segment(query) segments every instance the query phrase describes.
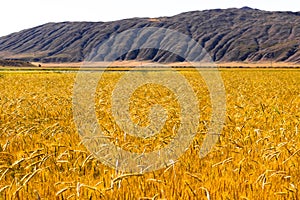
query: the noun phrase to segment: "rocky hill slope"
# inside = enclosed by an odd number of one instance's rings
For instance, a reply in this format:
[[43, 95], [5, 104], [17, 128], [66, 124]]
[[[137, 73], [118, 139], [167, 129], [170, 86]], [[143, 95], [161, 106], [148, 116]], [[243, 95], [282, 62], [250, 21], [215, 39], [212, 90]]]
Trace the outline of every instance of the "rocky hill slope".
[[[98, 44], [111, 36], [132, 28], [153, 27], [161, 27], [176, 30], [189, 36], [199, 42], [209, 53], [214, 61], [226, 62], [237, 61], [268, 61], [266, 60], [289, 62], [300, 62], [300, 53], [299, 49], [300, 41], [300, 12], [269, 12], [246, 7], [239, 9], [233, 8], [224, 10], [220, 9], [188, 12], [170, 17], [163, 17], [154, 19], [146, 18], [135, 18], [109, 22], [72, 22], [50, 23], [18, 32], [0, 38], [0, 58], [5, 59], [10, 58], [28, 61], [53, 62], [74, 62], [83, 61], [92, 49]], [[169, 62], [182, 61], [180, 57], [173, 56], [169, 56], [168, 52], [164, 52], [148, 49], [149, 50], [135, 51], [124, 55], [119, 59], [128, 60], [132, 59], [139, 60], [147, 60]], [[147, 36], [140, 34], [136, 40], [120, 41], [110, 44], [122, 47], [131, 45], [137, 40], [142, 40], [145, 42], [152, 42], [147, 40]], [[158, 43], [165, 37], [157, 37]]]

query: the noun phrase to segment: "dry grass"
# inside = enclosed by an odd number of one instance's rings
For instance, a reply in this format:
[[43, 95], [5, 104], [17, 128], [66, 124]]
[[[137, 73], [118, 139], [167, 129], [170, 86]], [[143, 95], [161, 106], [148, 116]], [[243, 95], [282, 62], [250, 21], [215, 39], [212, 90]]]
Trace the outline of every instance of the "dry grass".
[[[92, 156], [81, 143], [72, 117], [72, 90], [76, 74], [51, 73], [47, 74], [15, 73], [0, 73], [0, 199], [166, 199], [298, 199], [300, 183], [300, 140], [299, 136], [300, 116], [300, 70], [222, 70], [222, 76], [225, 83], [227, 95], [227, 113], [226, 124], [218, 144], [206, 158], [200, 159], [198, 155], [210, 116], [210, 104], [207, 91], [202, 80], [194, 72], [182, 72], [191, 83], [198, 97], [201, 114], [199, 131], [191, 147], [174, 165], [155, 172], [143, 174], [124, 174], [113, 170], [103, 165]], [[155, 86], [148, 86], [137, 91], [132, 98], [132, 110], [133, 120], [141, 119], [141, 123], [148, 123], [145, 114], [148, 104], [147, 97], [165, 105], [170, 114], [164, 132], [168, 135], [170, 128], [175, 126], [178, 118], [176, 110], [178, 106], [176, 101], [168, 91], [161, 89], [161, 97], [156, 96], [160, 88]], [[111, 72], [106, 74], [99, 86], [96, 108], [99, 120], [106, 129], [109, 136], [122, 137], [121, 131], [111, 131], [114, 123], [111, 119], [109, 95], [122, 73]], [[168, 141], [170, 138], [162, 134], [143, 142], [133, 138], [128, 141], [119, 140], [119, 145], [131, 151], [137, 151], [142, 147], [147, 147], [149, 151]], [[144, 90], [148, 90], [149, 96], [142, 95]], [[144, 105], [139, 113], [139, 101]]]
[[[109, 66], [114, 67], [130, 67], [135, 66], [133, 67], [148, 66], [154, 64], [157, 66], [157, 63], [153, 63], [150, 61], [117, 61], [113, 62], [101, 62], [85, 63], [81, 62], [73, 63], [34, 63], [36, 62], [32, 63], [37, 66], [40, 64], [44, 67], [47, 68], [78, 68], [83, 66], [96, 67], [101, 66], [105, 67]], [[219, 67], [228, 68], [241, 68], [239, 67], [248, 68], [296, 68], [294, 67], [300, 68], [300, 64], [298, 63], [284, 62], [275, 62], [267, 61], [263, 62], [262, 61], [258, 62], [224, 62], [216, 63], [215, 65]], [[166, 63], [161, 65], [164, 65], [178, 67], [187, 67], [191, 66], [191, 63], [187, 62], [176, 62], [174, 63]], [[213, 64], [209, 63], [203, 63], [201, 62], [200, 66], [210, 66]], [[192, 64], [197, 66], [200, 64], [198, 63], [192, 63]]]

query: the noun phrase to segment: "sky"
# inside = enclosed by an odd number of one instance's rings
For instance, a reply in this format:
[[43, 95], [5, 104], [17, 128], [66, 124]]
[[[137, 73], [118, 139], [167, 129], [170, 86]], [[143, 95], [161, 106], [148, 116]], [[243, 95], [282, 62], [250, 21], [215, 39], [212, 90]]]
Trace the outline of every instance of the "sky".
[[75, 21], [110, 21], [135, 17], [151, 17], [170, 16], [189, 11], [222, 8], [240, 8], [246, 6], [263, 10], [274, 11], [300, 11], [300, 4], [299, 0], [287, 0], [283, 1], [265, 0], [189, 0], [150, 0], [146, 1], [138, 0], [56, 0], [4, 0], [1, 2], [0, 23], [0, 36], [2, 36], [25, 29], [30, 28], [50, 22]]

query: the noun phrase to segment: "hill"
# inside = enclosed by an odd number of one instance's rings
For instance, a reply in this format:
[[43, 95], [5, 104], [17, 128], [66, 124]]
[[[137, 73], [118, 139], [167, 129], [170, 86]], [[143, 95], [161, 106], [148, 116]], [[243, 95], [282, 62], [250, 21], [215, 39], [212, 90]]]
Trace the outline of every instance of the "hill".
[[[84, 60], [86, 55], [91, 51], [93, 47], [111, 36], [132, 28], [153, 27], [160, 27], [172, 29], [178, 31], [187, 35], [199, 42], [209, 53], [214, 61], [224, 62], [255, 61], [266, 61], [270, 60], [280, 62], [300, 62], [300, 53], [299, 49], [300, 39], [300, 12], [274, 12], [264, 11], [246, 7], [239, 9], [220, 9], [188, 12], [179, 14], [171, 17], [152, 18], [135, 18], [109, 22], [72, 22], [50, 23], [11, 34], [0, 38], [0, 58], [5, 59], [20, 59], [25, 61], [46, 62], [79, 62]], [[148, 60], [166, 62], [175, 62], [182, 61], [180, 57], [171, 56], [166, 52], [146, 49], [146, 50], [131, 52], [126, 55], [122, 56], [121, 60]], [[121, 48], [127, 45], [132, 45], [133, 40], [115, 42], [110, 45], [119, 45]], [[135, 39], [148, 42], [146, 36], [141, 34]], [[158, 37], [158, 43], [165, 37]]]
[[38, 67], [28, 62], [17, 60], [0, 60], [0, 66], [5, 67]]

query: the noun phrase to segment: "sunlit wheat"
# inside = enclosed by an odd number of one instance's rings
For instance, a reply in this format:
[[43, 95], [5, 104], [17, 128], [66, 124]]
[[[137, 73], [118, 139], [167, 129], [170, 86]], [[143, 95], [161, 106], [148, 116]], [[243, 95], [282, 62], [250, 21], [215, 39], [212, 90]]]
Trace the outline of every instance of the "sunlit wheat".
[[[73, 122], [72, 107], [72, 92], [76, 74], [50, 73], [41, 73], [1, 72], [0, 87], [0, 199], [165, 199], [299, 199], [300, 170], [300, 141], [298, 128], [300, 124], [300, 70], [285, 70], [225, 69], [220, 71], [226, 87], [227, 114], [226, 123], [218, 143], [204, 159], [199, 158], [200, 147], [207, 131], [211, 115], [210, 99], [205, 83], [198, 74], [192, 71], [182, 71], [182, 73], [191, 84], [199, 101], [200, 119], [197, 135], [187, 152], [172, 164], [160, 170], [143, 174], [137, 173], [125, 173], [113, 170], [100, 162], [83, 145]], [[166, 123], [161, 132], [152, 137], [141, 139], [129, 135], [124, 136], [112, 117], [110, 95], [122, 72], [107, 72], [100, 83], [95, 105], [98, 119], [108, 139], [113, 143], [128, 151], [141, 153], [148, 152], [165, 147], [176, 133], [180, 120], [179, 106], [172, 93], [165, 88], [154, 85], [140, 87], [131, 98], [131, 116], [134, 123], [145, 126], [149, 123], [148, 118], [149, 105], [156, 103], [162, 105], [168, 112]]]

